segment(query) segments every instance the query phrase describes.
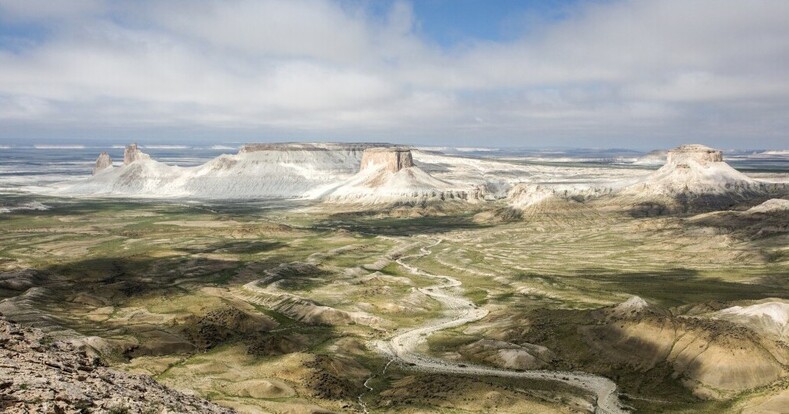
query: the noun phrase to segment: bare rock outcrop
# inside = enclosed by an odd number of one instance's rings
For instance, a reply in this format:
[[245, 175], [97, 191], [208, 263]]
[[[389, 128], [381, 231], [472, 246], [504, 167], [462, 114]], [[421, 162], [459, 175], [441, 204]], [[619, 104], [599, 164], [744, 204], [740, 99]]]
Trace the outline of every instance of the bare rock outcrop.
[[666, 163], [661, 168], [639, 181], [624, 188], [619, 195], [624, 196], [616, 201], [633, 206], [632, 214], [639, 216], [661, 214], [676, 212], [699, 212], [729, 209], [740, 203], [756, 200], [767, 196], [785, 194], [786, 185], [760, 182], [738, 171], [725, 162], [721, 151], [697, 144], [681, 145], [668, 152]]
[[367, 148], [362, 155], [359, 172], [336, 187], [326, 189], [319, 197], [330, 202], [370, 205], [375, 204], [397, 204], [414, 206], [419, 205], [423, 206], [430, 202], [459, 201], [469, 201], [469, 188], [460, 188], [455, 184], [435, 178], [415, 164], [410, 149], [402, 147], [389, 147], [385, 148]]
[[376, 168], [381, 168], [394, 173], [406, 168], [414, 167], [412, 155], [410, 150], [406, 148], [395, 147], [393, 148], [370, 148], [365, 150], [362, 157], [360, 171]]
[[601, 197], [610, 194], [613, 190], [608, 187], [595, 187], [579, 185], [536, 185], [525, 183], [519, 183], [512, 187], [508, 193], [508, 197], [510, 206], [515, 209], [522, 210], [545, 203], [556, 202], [581, 202]]
[[643, 299], [637, 296], [632, 296], [627, 300], [617, 305], [610, 310], [610, 315], [618, 317], [629, 317], [637, 315], [642, 313], [649, 308], [649, 304]]
[[94, 175], [101, 171], [112, 167], [112, 160], [107, 152], [101, 152], [96, 161], [95, 166], [92, 172], [93, 176]]
[[722, 152], [699, 144], [686, 144], [668, 151], [666, 164], [658, 170], [646, 177], [643, 182], [629, 187], [624, 191], [649, 195], [669, 195], [673, 196], [678, 194], [689, 195], [739, 193], [756, 190], [760, 187], [756, 181], [731, 167], [723, 159]]
[[720, 310], [714, 317], [730, 321], [747, 327], [755, 332], [773, 336], [779, 340], [789, 343], [789, 302], [784, 300], [771, 298], [748, 305], [742, 306], [734, 306]]
[[219, 156], [201, 165], [189, 166], [170, 165], [156, 160], [143, 153], [137, 145], [131, 144], [125, 149], [122, 167], [108, 170], [89, 178], [65, 183], [54, 190], [54, 194], [89, 196], [105, 196], [166, 197], [170, 198], [193, 197], [203, 199], [267, 199], [316, 198], [315, 194], [322, 194], [324, 188], [357, 174], [364, 149], [381, 144], [349, 143], [272, 143], [267, 144], [251, 144], [243, 146], [238, 154]]
[[667, 163], [677, 165], [687, 165], [688, 161], [693, 161], [701, 164], [705, 164], [713, 162], [723, 162], [722, 151], [713, 149], [699, 144], [685, 144], [668, 151], [667, 158]]
[[133, 143], [126, 147], [124, 151], [124, 165], [128, 165], [136, 161], [142, 160], [146, 160], [151, 159], [149, 155], [142, 152], [138, 147], [136, 143]]
[[136, 413], [234, 413], [231, 409], [220, 407], [202, 399], [184, 394], [161, 385], [148, 376], [128, 374], [108, 368], [97, 358], [68, 342], [54, 341], [38, 329], [25, 328], [0, 316], [0, 407], [2, 413], [76, 413], [89, 412], [104, 413], [113, 412]]

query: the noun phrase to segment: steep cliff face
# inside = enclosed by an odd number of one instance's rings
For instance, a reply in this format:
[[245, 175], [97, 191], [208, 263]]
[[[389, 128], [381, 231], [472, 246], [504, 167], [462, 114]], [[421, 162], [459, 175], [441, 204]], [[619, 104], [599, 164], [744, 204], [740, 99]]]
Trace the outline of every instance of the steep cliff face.
[[285, 198], [322, 199], [329, 195], [333, 200], [345, 199], [353, 201], [363, 199], [367, 202], [390, 201], [408, 201], [416, 199], [462, 199], [468, 197], [468, 189], [458, 190], [458, 186], [433, 177], [415, 165], [410, 150], [400, 147], [384, 147], [380, 144], [362, 143], [284, 143], [280, 144], [245, 144], [237, 154], [220, 156], [202, 165], [191, 167], [172, 166], [151, 159], [134, 144], [126, 148], [123, 166], [58, 189], [57, 194], [80, 195], [94, 195], [220, 199], [280, 199]]
[[394, 173], [406, 168], [414, 167], [413, 157], [410, 150], [403, 148], [372, 148], [364, 151], [361, 163], [360, 171], [379, 168]]
[[100, 156], [94, 177], [66, 182], [47, 193], [74, 196], [120, 196], [211, 199], [281, 199], [286, 198], [360, 201], [365, 203], [423, 199], [492, 199], [509, 197], [514, 208], [523, 208], [553, 199], [569, 199], [582, 203], [597, 198], [611, 199], [611, 203], [630, 206], [644, 203], [664, 211], [663, 204], [703, 204], [706, 211], [754, 196], [786, 197], [786, 184], [767, 184], [747, 177], [725, 163], [720, 151], [698, 145], [685, 145], [671, 151], [664, 166], [655, 172], [618, 168], [597, 168], [526, 165], [494, 160], [453, 157], [399, 147], [368, 143], [281, 143], [277, 144], [251, 144], [243, 146], [238, 154], [220, 156], [196, 167], [178, 167], [155, 161], [133, 144], [126, 148], [123, 166], [116, 168], [97, 168], [112, 164], [108, 157]]
[[667, 152], [667, 164], [680, 165], [688, 165], [688, 162], [693, 162], [701, 164], [705, 164], [719, 162], [723, 162], [722, 151], [713, 149], [699, 144], [685, 144]]
[[736, 170], [723, 161], [722, 152], [702, 145], [692, 144], [680, 146], [668, 152], [666, 164], [640, 182], [626, 188], [623, 193], [627, 194], [645, 196], [689, 196], [711, 194], [740, 194], [759, 190], [759, 183]]
[[617, 203], [635, 206], [633, 212], [637, 215], [651, 215], [672, 212], [698, 212], [728, 209], [744, 201], [767, 197], [772, 194], [779, 195], [787, 193], [787, 186], [783, 184], [768, 184], [753, 179], [733, 168], [724, 161], [721, 151], [701, 145], [683, 145], [668, 152], [666, 163], [658, 170], [635, 183], [626, 187], [618, 194]]
[[786, 193], [788, 186], [781, 184], [767, 184], [753, 179], [736, 170], [724, 162], [722, 152], [702, 145], [691, 144], [680, 146], [667, 152], [665, 164], [659, 169], [635, 181], [625, 179], [594, 185], [574, 184], [541, 185], [526, 183], [513, 186], [508, 195], [512, 208], [524, 208], [552, 200], [563, 199], [583, 202], [599, 199], [608, 207], [615, 206], [629, 208], [635, 215], [653, 215], [674, 212], [695, 212], [717, 210], [730, 208], [740, 202], [773, 194], [780, 196]]
[[112, 167], [112, 160], [107, 152], [102, 152], [97, 159], [92, 174], [95, 175], [99, 172]]
[[87, 179], [74, 181], [57, 189], [56, 194], [102, 196], [166, 197], [171, 198], [191, 197], [205, 199], [261, 199], [310, 198], [310, 191], [328, 184], [340, 182], [357, 173], [364, 150], [382, 144], [322, 144], [299, 143], [295, 144], [252, 144], [243, 146], [238, 154], [220, 156], [196, 167], [181, 167], [169, 165], [152, 159], [133, 144], [126, 148], [123, 165]]
[[428, 201], [468, 200], [471, 188], [461, 188], [448, 182], [435, 178], [414, 164], [410, 149], [399, 147], [390, 148], [371, 148], [364, 151], [358, 173], [337, 185], [332, 185], [319, 189], [319, 195], [315, 198], [321, 198], [329, 202], [342, 203], [375, 204], [404, 203], [420, 203]]
[[128, 165], [134, 162], [142, 160], [149, 160], [150, 156], [142, 152], [138, 147], [136, 143], [133, 143], [126, 147], [124, 151], [124, 165]]

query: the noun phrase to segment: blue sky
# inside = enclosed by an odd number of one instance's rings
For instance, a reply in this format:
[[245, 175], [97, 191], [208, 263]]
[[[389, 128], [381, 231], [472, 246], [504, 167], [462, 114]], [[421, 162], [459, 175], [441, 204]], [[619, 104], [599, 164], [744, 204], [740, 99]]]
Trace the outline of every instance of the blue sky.
[[572, 11], [576, 0], [503, 0], [490, 1], [468, 0], [424, 0], [411, 3], [417, 23], [417, 30], [420, 34], [444, 47], [453, 47], [467, 42], [482, 41], [504, 42], [514, 40], [531, 30], [533, 25], [560, 20]]
[[335, 0], [168, 0], [164, 1], [76, 0], [57, 2], [42, 0], [0, 0], [0, 141], [4, 143], [43, 142], [114, 142], [130, 140], [167, 143], [305, 140], [380, 141], [428, 145], [624, 147], [638, 149], [666, 148], [689, 141], [723, 148], [788, 148], [789, 136], [789, 2], [778, 0], [671, 0], [523, 1], [431, 0], [413, 1]]

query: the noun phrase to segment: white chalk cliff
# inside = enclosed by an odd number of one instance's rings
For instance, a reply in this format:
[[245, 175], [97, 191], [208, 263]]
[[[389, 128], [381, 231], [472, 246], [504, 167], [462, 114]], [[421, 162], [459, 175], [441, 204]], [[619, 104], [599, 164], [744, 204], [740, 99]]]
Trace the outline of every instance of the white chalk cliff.
[[784, 341], [789, 341], [789, 302], [779, 299], [767, 299], [745, 306], [734, 306], [719, 311], [713, 316], [717, 318], [723, 319], [746, 326], [757, 332], [770, 334], [775, 336]]
[[538, 205], [553, 200], [570, 200], [580, 202], [600, 197], [611, 193], [615, 190], [609, 186], [569, 185], [536, 185], [525, 183], [521, 183], [512, 187], [508, 194], [509, 203], [511, 207], [519, 209], [524, 209], [528, 207]]
[[[713, 209], [730, 205], [734, 201], [743, 200], [753, 196], [765, 196], [771, 191], [781, 190], [778, 184], [769, 185], [751, 178], [729, 166], [723, 159], [722, 152], [702, 145], [691, 144], [680, 146], [667, 152], [666, 162], [660, 169], [635, 180], [620, 180], [612, 182], [558, 184], [544, 185], [528, 183], [519, 184], [512, 187], [508, 195], [509, 203], [512, 207], [521, 209], [557, 199], [583, 201], [601, 199], [613, 205], [630, 206], [642, 204], [657, 203], [665, 206], [665, 210], [694, 208]], [[660, 154], [654, 152], [655, 157], [650, 157], [651, 162]]]
[[433, 200], [464, 200], [468, 198], [468, 192], [448, 182], [435, 178], [414, 164], [412, 155], [409, 149], [393, 147], [391, 148], [371, 148], [364, 151], [358, 173], [337, 185], [331, 185], [317, 190], [316, 198], [321, 198], [333, 202], [370, 204], [424, 201]]
[[760, 183], [736, 170], [723, 161], [722, 152], [702, 145], [691, 144], [680, 146], [668, 152], [666, 164], [662, 167], [639, 182], [625, 188], [622, 192], [624, 194], [643, 197], [656, 196], [698, 195], [717, 195], [761, 191]]
[[124, 151], [124, 165], [119, 168], [114, 168], [89, 178], [64, 183], [53, 190], [54, 194], [74, 196], [128, 196], [143, 197], [215, 199], [274, 199], [307, 197], [315, 188], [343, 181], [357, 172], [364, 150], [382, 144], [255, 144], [242, 147], [238, 154], [222, 155], [199, 166], [189, 167], [171, 166], [152, 159], [133, 143]]
[[301, 143], [244, 145], [237, 154], [219, 156], [199, 166], [179, 167], [156, 161], [132, 144], [125, 149], [123, 165], [113, 168], [109, 154], [103, 153], [98, 157], [93, 176], [63, 182], [40, 191], [53, 195], [115, 197], [219, 199], [290, 199], [323, 200], [332, 203], [355, 203], [366, 204], [461, 200], [469, 201], [507, 199], [513, 208], [524, 208], [552, 200], [592, 201], [599, 198], [623, 205], [635, 205], [656, 201], [666, 205], [666, 200], [702, 198], [708, 195], [737, 196], [740, 200], [752, 195], [764, 196], [766, 185], [735, 170], [724, 162], [720, 151], [697, 145], [686, 145], [670, 151], [665, 165], [652, 173], [638, 169], [522, 164], [510, 161], [452, 156], [426, 151], [417, 151], [385, 144]]

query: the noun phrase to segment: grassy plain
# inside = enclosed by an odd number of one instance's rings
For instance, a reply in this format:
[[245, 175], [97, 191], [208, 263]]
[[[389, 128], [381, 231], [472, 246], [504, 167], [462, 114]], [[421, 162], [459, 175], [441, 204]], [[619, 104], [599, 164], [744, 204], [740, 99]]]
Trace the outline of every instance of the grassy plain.
[[[376, 374], [363, 398], [372, 412], [572, 412], [585, 409], [587, 395], [558, 385], [417, 373], [396, 365], [381, 373], [387, 361], [366, 346], [370, 341], [441, 316], [442, 307], [415, 289], [435, 283], [399, 267], [393, 260], [442, 239], [429, 255], [409, 263], [431, 273], [451, 275], [463, 283], [463, 294], [491, 313], [481, 321], [433, 336], [426, 351], [443, 357], [495, 364], [481, 356], [456, 351], [483, 338], [516, 345], [537, 344], [549, 348], [554, 356], [549, 368], [586, 370], [612, 377], [627, 395], [627, 403], [641, 411], [718, 412], [774, 391], [763, 388], [713, 398], [696, 396], [665, 360], [647, 369], [631, 363], [609, 363], [605, 354], [591, 351], [589, 326], [605, 324], [595, 312], [636, 295], [669, 314], [680, 315], [695, 307], [717, 308], [742, 301], [767, 298], [789, 298], [789, 236], [784, 232], [757, 239], [731, 230], [691, 223], [684, 217], [636, 218], [577, 204], [526, 211], [522, 220], [497, 224], [475, 223], [472, 212], [399, 219], [378, 214], [335, 214], [326, 210], [239, 204], [218, 206], [112, 200], [87, 201], [42, 199], [51, 209], [0, 214], [0, 311], [17, 321], [41, 327], [59, 336], [83, 338], [115, 367], [154, 376], [161, 382], [249, 412], [355, 411], [364, 380]], [[257, 280], [284, 300], [252, 294], [244, 285]], [[785, 383], [775, 383], [776, 391], [786, 389]]]

